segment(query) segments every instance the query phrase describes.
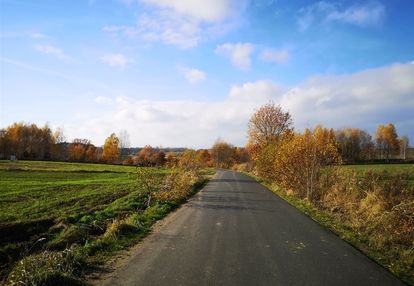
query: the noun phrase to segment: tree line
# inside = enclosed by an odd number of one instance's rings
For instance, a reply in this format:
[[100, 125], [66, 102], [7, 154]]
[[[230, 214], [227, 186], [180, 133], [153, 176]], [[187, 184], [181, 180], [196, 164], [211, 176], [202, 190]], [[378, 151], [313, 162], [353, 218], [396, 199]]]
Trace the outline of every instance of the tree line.
[[175, 152], [168, 149], [155, 148], [149, 145], [140, 149], [134, 154], [130, 154], [130, 150], [136, 150], [136, 148], [129, 148], [129, 136], [126, 131], [121, 131], [118, 135], [114, 133], [110, 134], [106, 139], [102, 147], [93, 145], [90, 140], [77, 138], [68, 143], [62, 129], [52, 130], [47, 124], [43, 127], [39, 127], [35, 124], [22, 123], [15, 123], [5, 128], [0, 130], [0, 159], [9, 159], [11, 156], [17, 159], [30, 160], [48, 160], [78, 162], [105, 163], [130, 165], [141, 166], [166, 166], [170, 167], [189, 166], [196, 168], [215, 167], [228, 168], [234, 165], [247, 162], [249, 158], [246, 148], [236, 147], [219, 139], [210, 149], [193, 150], [187, 149], [179, 152]]
[[[214, 167], [229, 168], [243, 163], [256, 164], [261, 168], [265, 168], [267, 163], [261, 159], [276, 151], [271, 148], [281, 138], [291, 138], [298, 139], [298, 133], [293, 132], [293, 123], [289, 113], [283, 111], [280, 107], [271, 103], [263, 106], [254, 113], [249, 121], [248, 130], [249, 140], [246, 147], [236, 147], [222, 140], [217, 140], [210, 149], [192, 150], [186, 150], [182, 152], [169, 152], [148, 145], [140, 149], [134, 154], [130, 154], [129, 136], [125, 129], [117, 134], [113, 133], [108, 136], [102, 147], [93, 145], [90, 140], [77, 138], [68, 143], [61, 128], [53, 130], [47, 125], [39, 128], [36, 124], [16, 123], [0, 130], [0, 159], [7, 159], [14, 156], [18, 159], [105, 163], [144, 166], [178, 166], [181, 159], [185, 164], [201, 167]], [[393, 159], [406, 160], [409, 141], [407, 136], [399, 136], [394, 125], [390, 123], [385, 125], [379, 125], [375, 134], [371, 136], [367, 131], [357, 128], [329, 129], [329, 137], [343, 163], [353, 163], [373, 161], [385, 161]], [[322, 127], [318, 126], [313, 130], [306, 129], [302, 136], [309, 136], [314, 133], [319, 134]], [[294, 140], [289, 143], [295, 144]]]

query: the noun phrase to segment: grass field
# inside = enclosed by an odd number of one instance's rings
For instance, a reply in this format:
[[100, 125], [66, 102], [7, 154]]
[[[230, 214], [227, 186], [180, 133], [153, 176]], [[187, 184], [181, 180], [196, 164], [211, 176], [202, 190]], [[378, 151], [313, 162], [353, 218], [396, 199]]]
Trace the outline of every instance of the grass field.
[[366, 172], [371, 170], [374, 171], [386, 171], [394, 174], [395, 173], [399, 172], [404, 171], [414, 172], [414, 164], [367, 164], [365, 165], [348, 165], [342, 166], [345, 168], [360, 172]]
[[408, 180], [410, 185], [414, 186], [414, 164], [367, 164], [365, 165], [345, 165], [341, 167], [345, 169], [355, 171], [358, 173], [358, 177], [363, 178], [367, 173], [371, 171], [375, 173], [381, 173], [381, 178], [386, 181], [388, 177], [393, 175], [404, 174], [406, 179]]
[[[0, 161], [0, 227], [4, 225], [48, 219], [48, 220], [65, 219], [71, 216], [78, 216], [84, 213], [89, 213], [105, 208], [116, 200], [126, 196], [135, 190], [133, 184], [134, 179], [132, 174], [136, 171], [136, 167], [116, 166], [97, 164], [25, 161], [14, 162]], [[166, 170], [153, 170], [164, 174]]]
[[[73, 244], [81, 246], [83, 252], [87, 252], [88, 257], [93, 256], [100, 251], [105, 255], [111, 251], [121, 249], [133, 243], [148, 231], [153, 222], [163, 216], [189, 194], [190, 190], [184, 192], [178, 201], [153, 201], [149, 205], [148, 198], [148, 192], [144, 192], [137, 183], [137, 167], [114, 165], [75, 163], [28, 161], [0, 161], [0, 283], [5, 278], [16, 261], [26, 256], [47, 250], [62, 250]], [[152, 168], [147, 170], [156, 177], [161, 178], [170, 173], [170, 169]], [[122, 238], [117, 235], [121, 230], [125, 233], [131, 233], [134, 235]]]

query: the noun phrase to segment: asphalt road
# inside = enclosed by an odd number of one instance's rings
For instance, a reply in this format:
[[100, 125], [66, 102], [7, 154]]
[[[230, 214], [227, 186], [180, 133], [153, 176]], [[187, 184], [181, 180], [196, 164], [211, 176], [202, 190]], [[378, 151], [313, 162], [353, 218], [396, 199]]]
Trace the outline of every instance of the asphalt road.
[[388, 272], [339, 238], [316, 223], [244, 174], [228, 171], [218, 171], [214, 179], [210, 181], [206, 187], [167, 219], [166, 223], [145, 239], [138, 249], [127, 261], [124, 266], [114, 272], [110, 278], [104, 281], [104, 285], [232, 285], [366, 285], [405, 285]]

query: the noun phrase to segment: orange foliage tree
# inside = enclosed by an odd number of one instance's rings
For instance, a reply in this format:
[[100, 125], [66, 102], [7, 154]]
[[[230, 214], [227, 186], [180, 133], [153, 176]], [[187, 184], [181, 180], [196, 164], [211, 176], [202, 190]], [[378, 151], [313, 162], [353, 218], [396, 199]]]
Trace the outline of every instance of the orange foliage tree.
[[398, 137], [395, 126], [390, 123], [386, 125], [379, 125], [376, 132], [375, 137], [377, 148], [379, 155], [380, 159], [385, 159], [383, 158], [389, 159], [393, 152], [395, 152], [399, 150], [399, 144]]
[[103, 161], [110, 163], [115, 163], [118, 161], [120, 153], [119, 146], [119, 140], [115, 133], [112, 133], [105, 141], [103, 149], [102, 158]]
[[210, 150], [211, 157], [216, 167], [227, 168], [231, 167], [235, 162], [235, 150], [234, 146], [228, 143], [221, 140], [217, 140]]

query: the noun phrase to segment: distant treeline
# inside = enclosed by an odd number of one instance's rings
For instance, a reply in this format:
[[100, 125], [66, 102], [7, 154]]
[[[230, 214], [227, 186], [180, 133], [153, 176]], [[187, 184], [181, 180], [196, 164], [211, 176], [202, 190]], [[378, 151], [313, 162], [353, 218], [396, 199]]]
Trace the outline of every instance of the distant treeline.
[[[94, 145], [87, 139], [75, 139], [71, 142], [66, 142], [66, 138], [61, 129], [52, 130], [48, 125], [39, 128], [36, 124], [16, 123], [0, 130], [0, 159], [8, 159], [12, 156], [17, 159], [69, 161], [78, 162], [111, 163], [142, 166], [158, 166], [178, 164], [178, 159], [186, 152], [186, 156], [193, 157], [194, 165], [230, 167], [236, 164], [244, 163], [249, 161], [253, 151], [249, 145], [245, 148], [235, 147], [228, 143], [221, 141], [216, 142], [209, 150], [198, 150], [190, 156], [186, 148], [154, 148], [148, 145], [142, 148], [129, 148], [128, 134], [124, 131], [121, 135], [111, 134], [106, 140], [104, 146], [100, 147]], [[395, 127], [392, 123], [385, 125], [379, 125], [373, 137], [367, 131], [357, 128], [344, 128], [336, 130], [334, 135], [337, 149], [344, 163], [356, 163], [401, 160], [406, 160], [409, 152], [409, 142], [406, 136], [399, 137]]]
[[236, 147], [225, 142], [217, 141], [210, 150], [191, 150], [184, 148], [154, 148], [149, 145], [142, 148], [130, 148], [128, 135], [125, 131], [120, 133], [118, 136], [114, 133], [109, 136], [102, 147], [98, 147], [94, 145], [87, 139], [75, 139], [71, 142], [67, 142], [62, 130], [60, 129], [53, 130], [47, 125], [39, 127], [35, 124], [19, 123], [15, 123], [5, 128], [0, 130], [0, 159], [8, 159], [12, 158], [28, 160], [48, 160], [78, 162], [105, 163], [144, 166], [164, 166], [166, 165], [171, 167], [179, 165], [191, 166], [195, 168], [208, 167], [214, 166], [228, 168], [235, 164], [245, 163], [249, 160], [249, 156], [245, 148]]

